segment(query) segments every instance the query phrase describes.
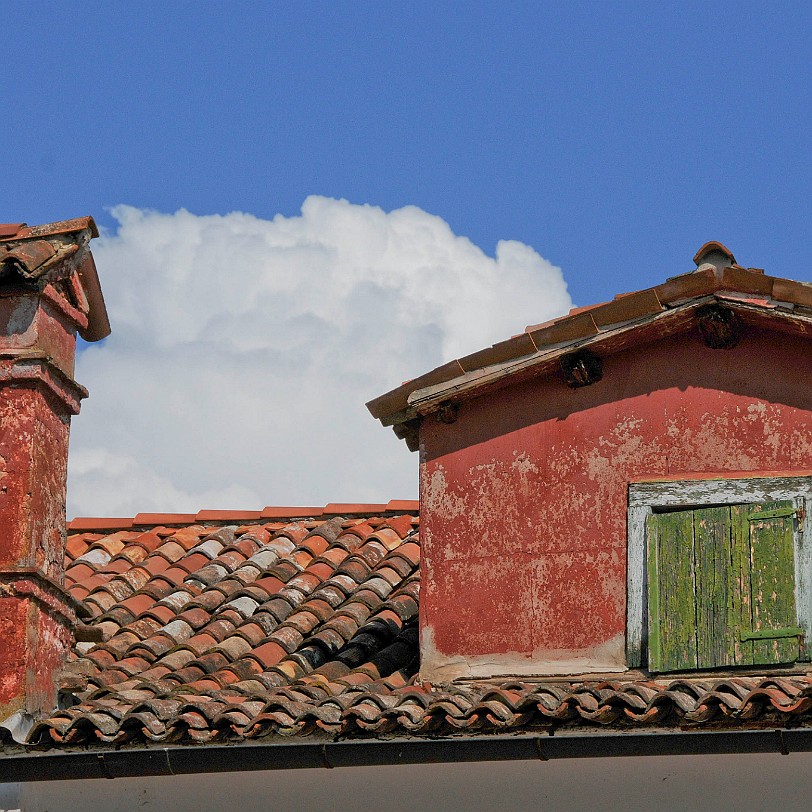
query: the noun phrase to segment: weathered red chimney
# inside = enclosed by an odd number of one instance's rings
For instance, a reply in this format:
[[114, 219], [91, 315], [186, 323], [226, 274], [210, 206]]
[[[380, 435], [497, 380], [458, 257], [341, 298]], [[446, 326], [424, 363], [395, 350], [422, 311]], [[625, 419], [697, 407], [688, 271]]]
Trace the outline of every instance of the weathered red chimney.
[[56, 707], [56, 675], [72, 644], [76, 605], [63, 587], [66, 477], [69, 425], [87, 392], [73, 380], [76, 333], [91, 342], [109, 335], [109, 324], [88, 242], [99, 233], [91, 217], [34, 227], [18, 224], [0, 224], [0, 723], [7, 727], [25, 725], [38, 714]]

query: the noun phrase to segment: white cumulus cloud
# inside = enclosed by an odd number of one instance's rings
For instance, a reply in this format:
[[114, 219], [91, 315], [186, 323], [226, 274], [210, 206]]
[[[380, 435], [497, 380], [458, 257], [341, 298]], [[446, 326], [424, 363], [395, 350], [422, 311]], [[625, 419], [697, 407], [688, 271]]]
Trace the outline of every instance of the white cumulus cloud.
[[444, 220], [411, 205], [388, 213], [377, 207], [313, 196], [306, 198], [299, 216], [264, 219], [243, 213], [197, 216], [183, 210], [170, 215], [121, 205], [113, 211], [119, 228], [95, 241], [93, 248], [113, 328], [111, 338], [80, 351], [76, 377], [92, 392], [72, 426], [68, 515], [130, 515], [142, 511], [180, 511], [336, 502], [379, 502], [417, 496], [417, 457], [369, 415], [363, 403], [407, 379], [566, 311], [571, 304], [561, 272], [525, 244], [501, 240], [492, 259], [465, 237], [455, 235]]

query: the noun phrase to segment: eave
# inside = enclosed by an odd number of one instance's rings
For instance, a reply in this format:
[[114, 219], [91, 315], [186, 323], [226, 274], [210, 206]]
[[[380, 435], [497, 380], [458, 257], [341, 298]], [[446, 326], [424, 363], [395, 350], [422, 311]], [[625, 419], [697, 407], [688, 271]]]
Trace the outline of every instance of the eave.
[[794, 313], [781, 307], [779, 303], [772, 303], [769, 310], [763, 305], [752, 303], [736, 294], [722, 291], [714, 295], [700, 298], [655, 316], [628, 322], [591, 337], [547, 348], [520, 360], [490, 367], [466, 374], [447, 382], [416, 390], [409, 395], [407, 409], [401, 414], [408, 419], [426, 415], [436, 411], [440, 404], [450, 400], [458, 402], [485, 394], [508, 385], [559, 372], [561, 357], [581, 349], [589, 349], [603, 356], [611, 355], [633, 346], [642, 345], [686, 331], [694, 325], [696, 311], [710, 304], [721, 303], [741, 316], [743, 324], [807, 337], [812, 335], [812, 313]]
[[706, 269], [674, 278], [652, 288], [616, 297], [613, 301], [587, 308], [575, 309], [567, 316], [549, 323], [528, 328], [524, 333], [487, 349], [448, 363], [367, 403], [372, 414], [395, 431], [414, 451], [417, 446], [416, 432], [420, 420], [448, 403], [458, 403], [535, 377], [561, 373], [561, 358], [585, 348], [604, 357], [634, 345], [641, 345], [693, 328], [698, 308], [719, 302], [739, 313], [744, 324], [809, 336], [812, 332], [812, 286], [769, 276], [758, 270], [732, 266], [716, 270]]

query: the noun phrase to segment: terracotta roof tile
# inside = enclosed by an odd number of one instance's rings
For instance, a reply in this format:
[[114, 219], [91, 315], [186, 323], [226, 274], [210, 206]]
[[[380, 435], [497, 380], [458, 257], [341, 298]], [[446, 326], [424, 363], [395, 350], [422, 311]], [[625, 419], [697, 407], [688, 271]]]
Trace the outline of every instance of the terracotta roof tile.
[[70, 562], [86, 552], [89, 547], [89, 542], [85, 535], [76, 535], [68, 538], [66, 546], [66, 566], [69, 566]]
[[150, 525], [154, 526], [161, 525], [186, 525], [194, 523], [197, 514], [161, 513], [140, 513], [135, 516], [133, 520], [133, 525], [138, 526], [143, 526]]
[[696, 271], [671, 278], [653, 288], [660, 301], [665, 304], [671, 304], [686, 299], [708, 295], [713, 293], [720, 288], [715, 274], [712, 270]]
[[95, 571], [91, 565], [84, 562], [80, 562], [75, 564], [67, 566], [66, 573], [66, 580], [70, 583], [77, 584], [93, 576]]
[[0, 225], [0, 240], [3, 240], [16, 238], [21, 230], [26, 227], [26, 223], [4, 223]]
[[599, 332], [591, 313], [585, 313], [580, 315], [572, 316], [554, 321], [536, 328], [529, 328], [529, 334], [535, 345], [539, 349], [545, 346], [573, 341], [595, 335]]
[[289, 602], [281, 598], [274, 598], [263, 604], [259, 609], [252, 617], [259, 623], [266, 626], [266, 631], [270, 634], [273, 629], [278, 623], [283, 621], [290, 615], [294, 608]]
[[417, 522], [417, 517], [416, 515], [419, 510], [419, 500], [391, 500], [386, 507], [387, 511], [415, 515], [409, 515], [409, 519], [413, 524]]
[[656, 314], [661, 312], [663, 308], [654, 290], [650, 289], [625, 295], [590, 311], [595, 323], [599, 328]]
[[723, 268], [720, 289], [730, 289], [740, 292], [762, 294], [768, 297], [772, 295], [774, 278], [752, 270], [734, 267]]
[[195, 518], [197, 522], [238, 521], [243, 522], [261, 519], [262, 511], [217, 510], [203, 510], [198, 513]]
[[521, 358], [536, 351], [536, 345], [527, 333], [523, 333], [478, 351], [459, 359], [458, 363], [466, 373], [495, 364], [502, 364], [515, 358]]
[[785, 301], [812, 308], [812, 286], [808, 283], [797, 282], [775, 278], [773, 284], [772, 297], [778, 301]]
[[[116, 598], [110, 594], [94, 588], [91, 594], [86, 598], [85, 602], [94, 614], [93, 607], [97, 607], [102, 612], [112, 609], [117, 603]], [[89, 584], [85, 589], [93, 589]]]
[[153, 552], [164, 543], [165, 537], [160, 536], [156, 531], [148, 531], [139, 535], [135, 540], [136, 544], [144, 549], [149, 553]]
[[[367, 405], [373, 415], [377, 417], [384, 414], [388, 414], [402, 410], [407, 406], [408, 389], [429, 386], [451, 380], [465, 372], [460, 363], [454, 360], [431, 371], [410, 382], [408, 386], [404, 385], [393, 390], [371, 401]], [[419, 387], [413, 385], [419, 383]]]
[[345, 503], [332, 503], [324, 506], [324, 514], [331, 514], [342, 515], [354, 513], [380, 513], [387, 510], [387, 504]]
[[263, 509], [261, 513], [261, 518], [265, 519], [276, 518], [290, 518], [317, 517], [322, 515], [323, 511], [323, 507], [278, 507], [270, 506]]

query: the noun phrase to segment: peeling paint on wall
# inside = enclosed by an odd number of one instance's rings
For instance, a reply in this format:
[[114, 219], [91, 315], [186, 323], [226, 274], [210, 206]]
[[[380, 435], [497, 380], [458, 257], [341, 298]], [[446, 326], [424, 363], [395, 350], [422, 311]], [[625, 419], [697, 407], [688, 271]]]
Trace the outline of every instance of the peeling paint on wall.
[[446, 683], [461, 679], [486, 679], [497, 675], [506, 677], [540, 675], [539, 663], [544, 663], [543, 674], [553, 676], [567, 676], [589, 674], [619, 673], [626, 670], [625, 655], [625, 635], [617, 635], [605, 643], [591, 648], [575, 650], [542, 649], [527, 653], [511, 651], [486, 655], [446, 655], [435, 648], [433, 629], [426, 627], [421, 635], [421, 678], [433, 683]]
[[559, 668], [609, 671], [622, 666], [625, 622], [627, 492], [630, 480], [678, 475], [699, 476], [704, 472], [790, 471], [812, 467], [812, 358], [805, 339], [751, 330], [734, 350], [709, 350], [696, 335], [682, 335], [606, 357], [603, 381], [572, 391], [555, 377], [524, 382], [465, 403], [453, 425], [426, 420], [421, 428], [421, 531], [426, 577], [421, 594], [425, 673], [529, 674], [565, 673]]

